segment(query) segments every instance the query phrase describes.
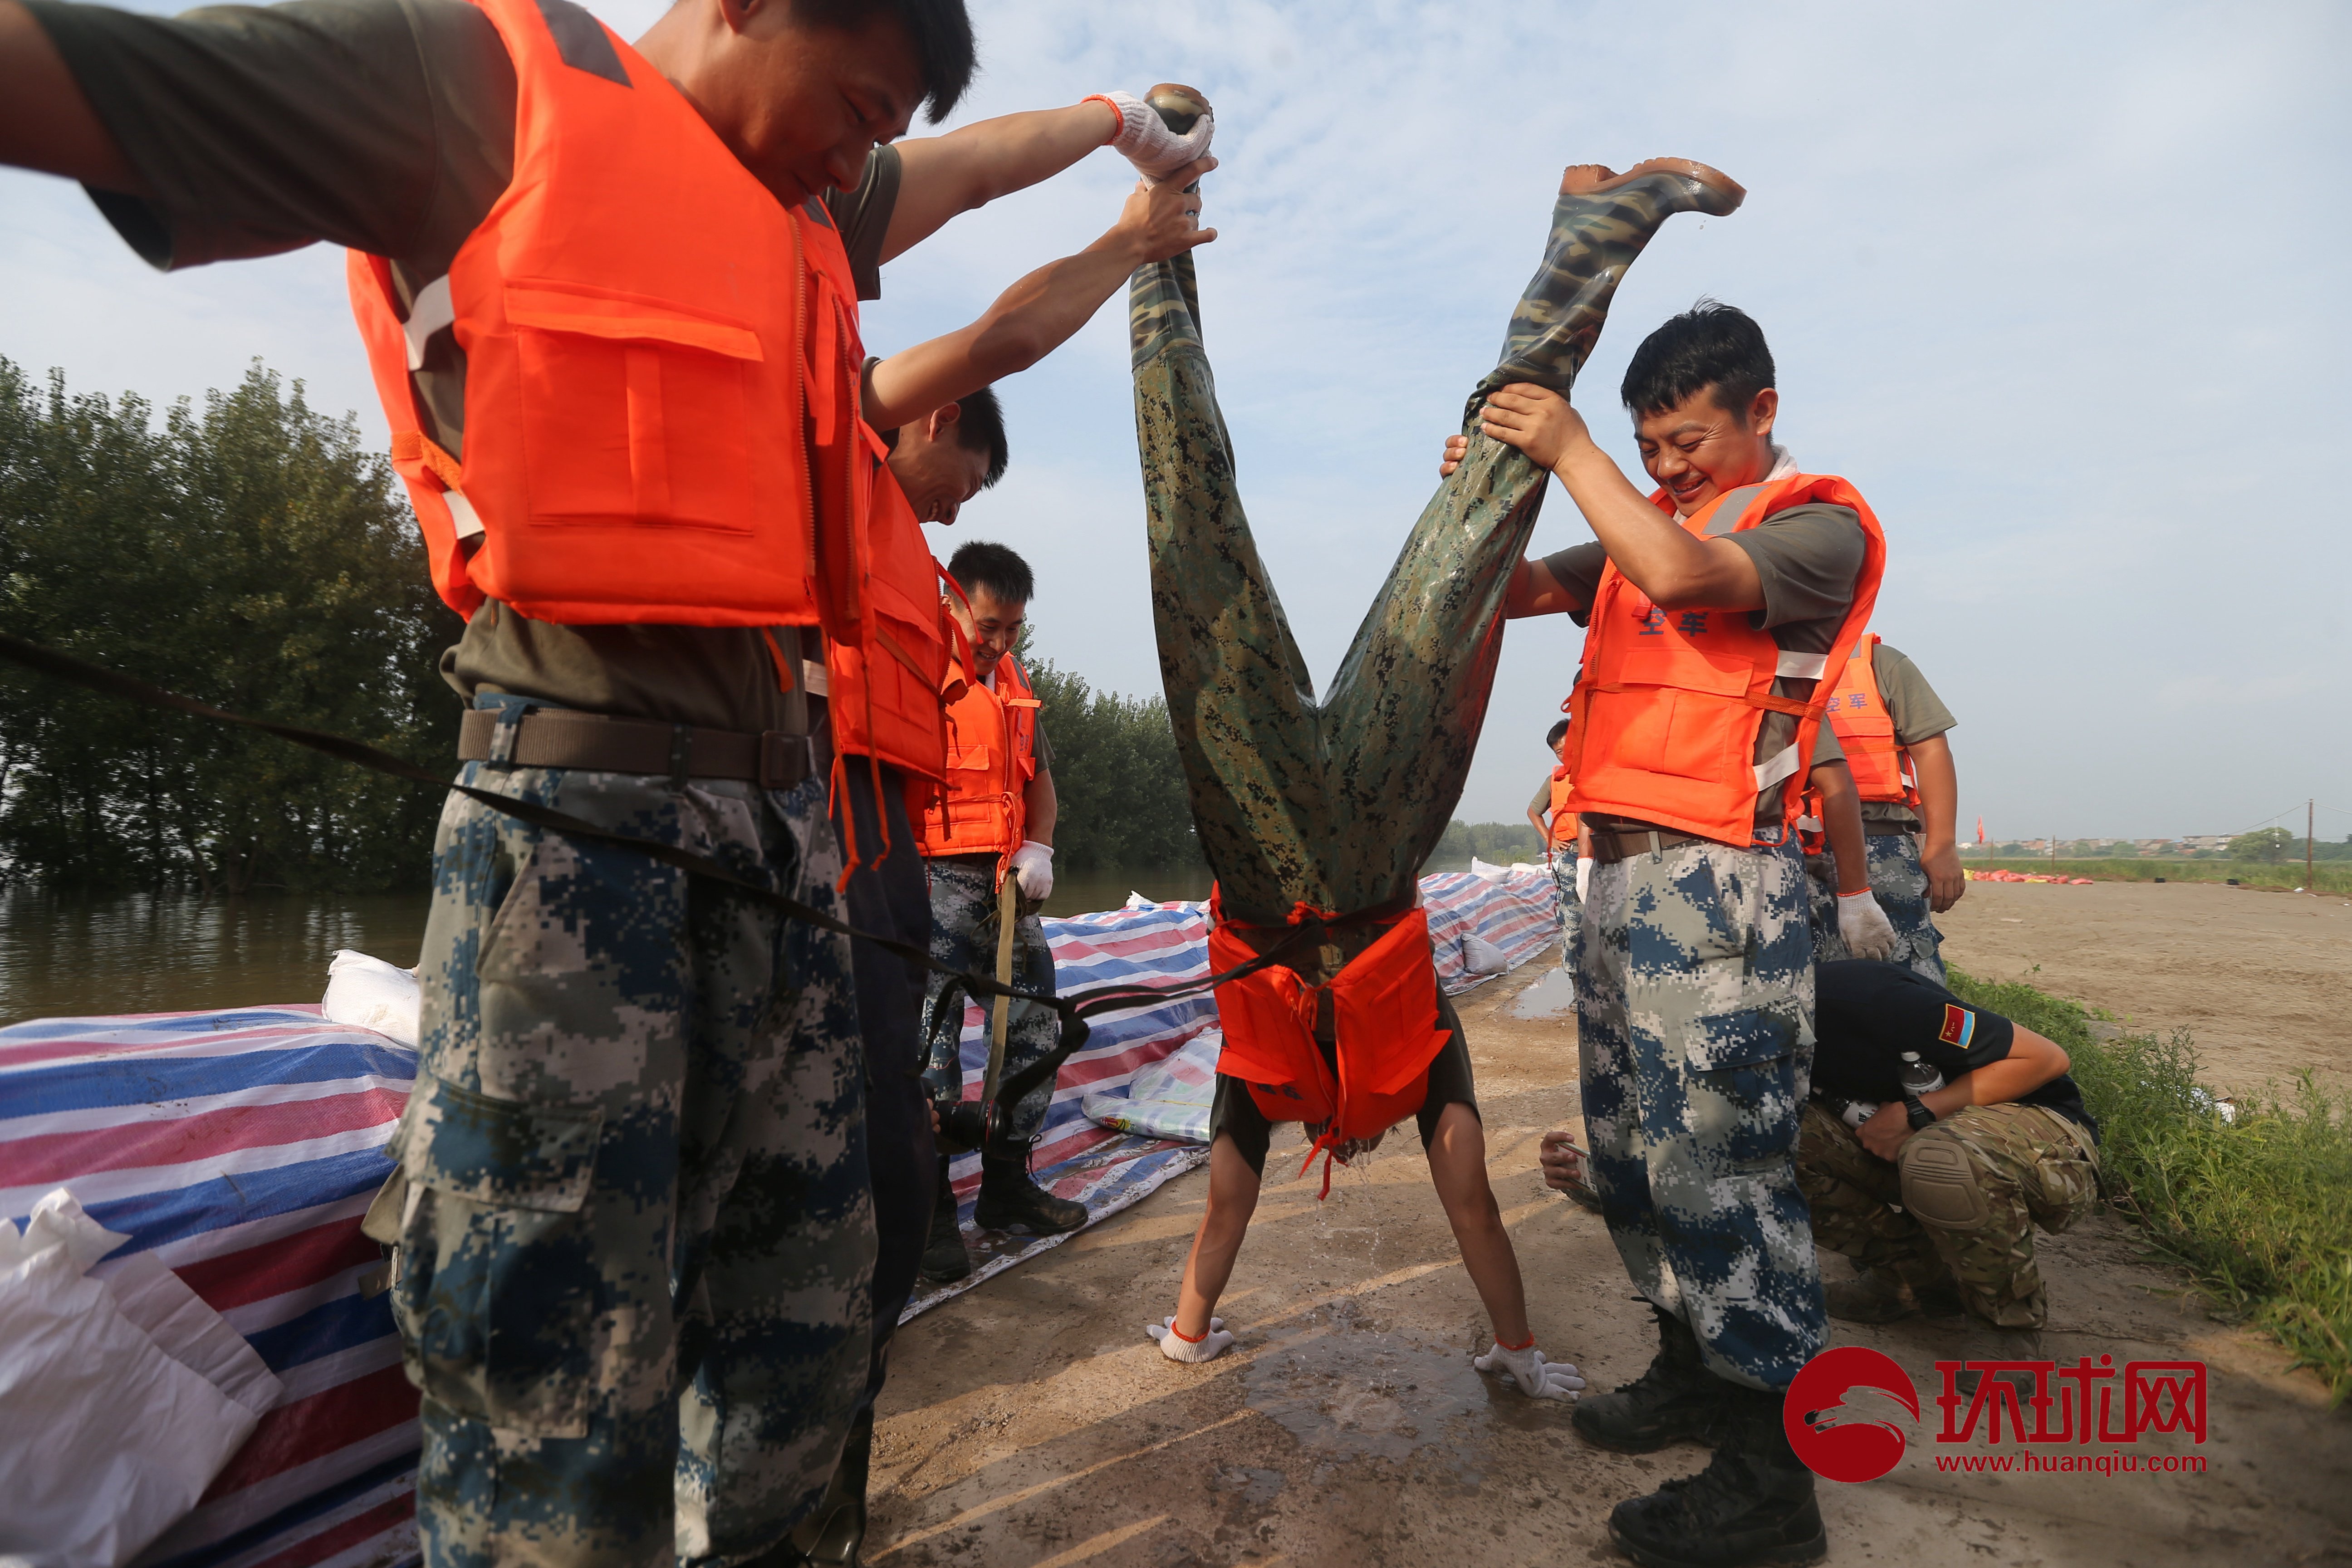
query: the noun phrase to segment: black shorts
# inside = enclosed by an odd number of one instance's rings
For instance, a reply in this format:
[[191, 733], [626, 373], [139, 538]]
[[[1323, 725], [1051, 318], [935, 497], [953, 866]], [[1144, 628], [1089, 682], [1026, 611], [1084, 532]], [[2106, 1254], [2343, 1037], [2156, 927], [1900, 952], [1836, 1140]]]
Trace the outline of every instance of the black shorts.
[[[1462, 1103], [1477, 1115], [1472, 1067], [1460, 1021], [1449, 999], [1440, 991], [1438, 1023], [1448, 1031], [1448, 1038], [1430, 1065], [1427, 1095], [1415, 1118], [1424, 1151], [1433, 1141], [1440, 1117], [1447, 1104]], [[1235, 1148], [1262, 1179], [1272, 1128], [1244, 1080], [1219, 1072], [1216, 1079], [1210, 1130], [1211, 1143], [1221, 1133], [1231, 1137]]]

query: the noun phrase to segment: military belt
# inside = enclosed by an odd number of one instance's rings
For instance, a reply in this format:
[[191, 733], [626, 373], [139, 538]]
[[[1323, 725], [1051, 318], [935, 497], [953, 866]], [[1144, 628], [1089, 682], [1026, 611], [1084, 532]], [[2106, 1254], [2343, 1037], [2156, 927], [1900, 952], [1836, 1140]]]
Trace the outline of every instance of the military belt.
[[514, 719], [497, 710], [476, 709], [463, 714], [457, 755], [461, 761], [486, 761], [523, 767], [574, 768], [674, 777], [752, 781], [764, 789], [791, 788], [815, 772], [810, 735], [776, 731], [744, 732], [562, 710], [530, 710]]
[[1717, 842], [1696, 835], [1663, 829], [1648, 829], [1636, 831], [1595, 831], [1591, 833], [1592, 858], [1598, 865], [1616, 863], [1641, 854], [1656, 853], [1687, 845]]

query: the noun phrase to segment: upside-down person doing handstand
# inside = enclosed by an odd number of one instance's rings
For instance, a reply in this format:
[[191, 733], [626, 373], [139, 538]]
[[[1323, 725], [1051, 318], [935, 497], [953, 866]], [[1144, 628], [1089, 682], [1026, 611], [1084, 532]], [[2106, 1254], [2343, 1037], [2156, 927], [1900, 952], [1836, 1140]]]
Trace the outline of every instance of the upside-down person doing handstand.
[[[1235, 1342], [1214, 1313], [1254, 1209], [1273, 1121], [1302, 1121], [1318, 1149], [1343, 1160], [1409, 1117], [1417, 1121], [1437, 1190], [1495, 1334], [1478, 1367], [1508, 1373], [1530, 1396], [1571, 1399], [1584, 1380], [1536, 1351], [1516, 1258], [1485, 1174], [1486, 1150], [1461, 1025], [1439, 990], [1416, 879], [1456, 805], [1492, 685], [1506, 587], [1534, 524], [1545, 474], [1507, 444], [1482, 440], [1419, 519], [1326, 695], [1318, 700], [1249, 531], [1202, 340], [1193, 268], [1183, 260], [1142, 268], [1131, 283], [1131, 327], [1157, 636], [1164, 685], [1202, 849], [1217, 877], [1209, 964], [1222, 973], [1258, 954], [1278, 962], [1217, 988], [1224, 1037], [1212, 1122], [1210, 1196], [1172, 1316], [1149, 1328], [1171, 1360], [1208, 1361]], [[1677, 211], [1730, 212], [1741, 193], [1712, 170], [1661, 160], [1618, 177], [1602, 169], [1571, 169], [1562, 182], [1543, 264], [1515, 312], [1499, 364], [1470, 399], [1471, 417], [1486, 390], [1526, 380], [1565, 391], [1599, 331], [1616, 282], [1665, 218]]]

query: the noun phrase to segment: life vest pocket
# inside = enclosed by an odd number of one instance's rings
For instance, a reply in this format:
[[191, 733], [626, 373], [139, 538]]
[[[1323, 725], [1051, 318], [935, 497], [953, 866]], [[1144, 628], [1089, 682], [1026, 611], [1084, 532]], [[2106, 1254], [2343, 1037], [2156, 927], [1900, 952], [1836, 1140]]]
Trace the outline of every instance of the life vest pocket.
[[515, 334], [522, 418], [520, 425], [533, 524], [674, 526], [747, 533], [754, 530], [749, 380], [763, 352], [751, 330], [657, 301], [583, 292], [566, 286], [509, 284], [505, 315]]
[[1748, 771], [1758, 713], [1742, 700], [1712, 693], [1667, 689], [1592, 694], [1590, 734], [1612, 739], [1607, 753], [1615, 764], [1650, 773], [1706, 781], [1739, 776]]

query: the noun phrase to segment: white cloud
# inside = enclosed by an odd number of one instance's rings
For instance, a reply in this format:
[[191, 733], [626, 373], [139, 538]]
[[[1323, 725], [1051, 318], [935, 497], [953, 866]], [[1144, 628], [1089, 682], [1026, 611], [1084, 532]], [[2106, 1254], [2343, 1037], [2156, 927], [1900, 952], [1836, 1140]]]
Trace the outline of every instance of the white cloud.
[[[1799, 458], [1853, 478], [1883, 514], [1894, 546], [1877, 629], [1916, 658], [1958, 715], [1964, 817], [2004, 833], [2219, 832], [2286, 791], [2347, 794], [2347, 547], [2336, 479], [2352, 416], [2340, 276], [2351, 113], [2335, 79], [2352, 24], [2337, 6], [1686, 7], [1673, 18], [1603, 5], [1205, 4], [1108, 7], [1073, 0], [978, 3], [986, 74], [958, 121], [1166, 79], [1198, 85], [1222, 110], [1208, 216], [1223, 236], [1200, 257], [1205, 326], [1254, 525], [1315, 671], [1327, 679], [1433, 483], [1433, 460], [1535, 261], [1560, 165], [1675, 153], [1718, 163], [1749, 186], [1747, 208], [1727, 220], [1675, 219], [1628, 278], [1580, 398], [1629, 468], [1612, 387], [1644, 329], [1706, 291], [1749, 308], [1772, 336]], [[94, 388], [135, 387], [158, 398], [231, 382], [252, 354], [310, 382], [319, 403], [371, 410], [334, 258], [321, 251], [165, 279], [145, 271], [68, 188], [16, 175], [0, 185], [0, 281], [13, 300], [0, 352]], [[1014, 467], [950, 535], [1003, 537], [1037, 557], [1044, 651], [1104, 686], [1156, 689], [1122, 320], [1116, 303], [1053, 361], [1006, 386]], [[1124, 164], [1100, 153], [1066, 177], [961, 220], [889, 269], [867, 335], [884, 353], [970, 320], [1012, 278], [1098, 233], [1125, 189]], [[1565, 620], [1513, 626], [1463, 816], [1517, 821], [1576, 652]], [[1588, 536], [1557, 492], [1536, 538], [1545, 551]], [[659, 0], [597, 8], [634, 34]]]

